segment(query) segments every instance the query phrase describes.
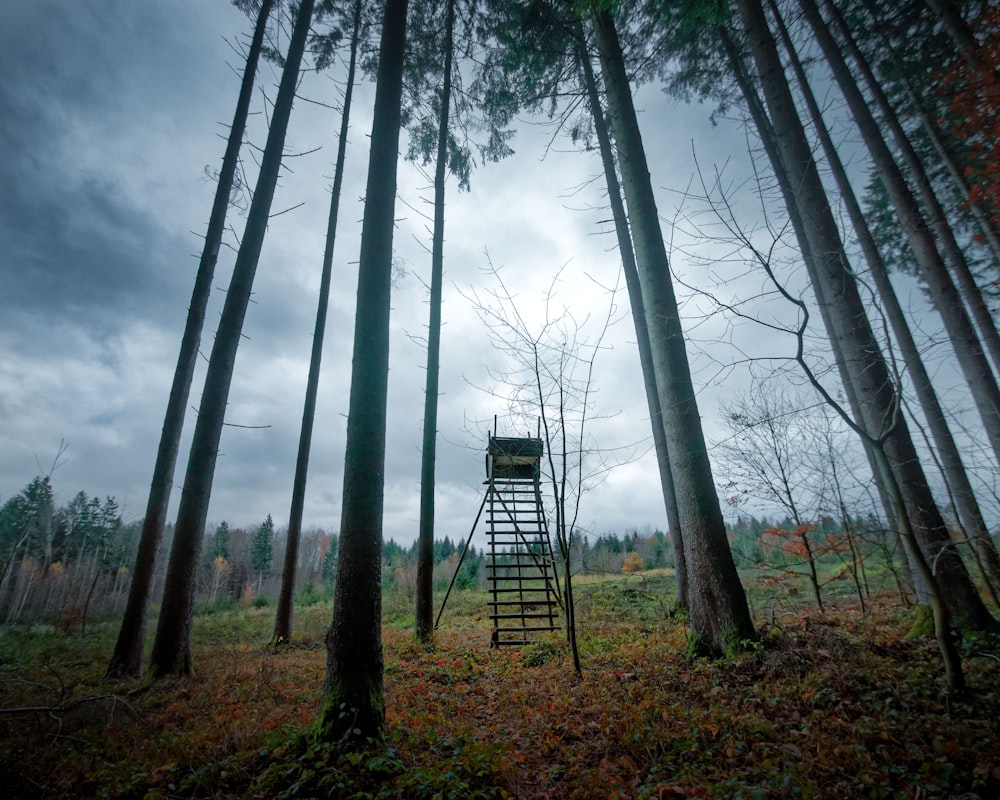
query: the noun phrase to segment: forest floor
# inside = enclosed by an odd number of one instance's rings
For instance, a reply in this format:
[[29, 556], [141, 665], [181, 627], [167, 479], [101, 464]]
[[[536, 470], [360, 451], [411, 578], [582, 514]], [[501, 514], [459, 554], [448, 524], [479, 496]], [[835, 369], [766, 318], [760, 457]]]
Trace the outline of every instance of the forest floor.
[[384, 633], [387, 734], [385, 742], [355, 753], [309, 743], [306, 733], [317, 713], [323, 684], [328, 603], [298, 610], [294, 643], [275, 654], [266, 647], [274, 610], [247, 608], [195, 617], [195, 678], [109, 685], [102, 676], [118, 627], [111, 621], [69, 633], [42, 626], [6, 631], [0, 639], [0, 790], [5, 798], [240, 798], [244, 797], [443, 798], [952, 798], [1000, 799], [1000, 647], [982, 638], [962, 646], [969, 693], [955, 699], [946, 693], [938, 653], [932, 638], [905, 639], [914, 612], [882, 598], [864, 614], [847, 600], [834, 601], [829, 612], [757, 610], [763, 644], [738, 657], [715, 661], [685, 658], [686, 630], [682, 620], [667, 614], [668, 578], [633, 576], [581, 584], [577, 591], [583, 678], [576, 678], [562, 639], [545, 639], [519, 649], [490, 650], [484, 593], [453, 594], [430, 652], [414, 643], [408, 599], [387, 594]]

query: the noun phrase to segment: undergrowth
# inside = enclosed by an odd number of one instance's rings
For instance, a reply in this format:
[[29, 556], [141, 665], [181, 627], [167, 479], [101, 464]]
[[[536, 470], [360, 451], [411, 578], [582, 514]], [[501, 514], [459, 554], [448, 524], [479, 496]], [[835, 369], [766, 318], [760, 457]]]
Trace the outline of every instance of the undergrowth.
[[407, 599], [387, 598], [392, 623], [383, 628], [387, 732], [384, 741], [352, 751], [313, 741], [310, 731], [321, 700], [329, 606], [320, 602], [297, 610], [294, 639], [275, 654], [267, 645], [273, 619], [269, 608], [231, 609], [195, 617], [194, 678], [108, 684], [102, 676], [118, 628], [109, 621], [77, 637], [44, 627], [6, 632], [0, 640], [0, 783], [6, 796], [21, 798], [600, 798], [939, 798], [1000, 797], [1000, 655], [995, 638], [969, 638], [962, 653], [971, 693], [964, 698], [948, 698], [932, 638], [905, 639], [913, 617], [882, 598], [866, 616], [849, 603], [833, 604], [827, 615], [804, 609], [761, 616], [761, 643], [738, 655], [716, 661], [683, 657], [688, 634], [683, 616], [674, 614], [666, 577], [580, 583], [578, 613], [584, 676], [576, 679], [562, 635], [544, 637], [523, 648], [490, 649], [484, 594], [464, 591], [449, 606], [431, 649], [420, 646], [407, 625]]

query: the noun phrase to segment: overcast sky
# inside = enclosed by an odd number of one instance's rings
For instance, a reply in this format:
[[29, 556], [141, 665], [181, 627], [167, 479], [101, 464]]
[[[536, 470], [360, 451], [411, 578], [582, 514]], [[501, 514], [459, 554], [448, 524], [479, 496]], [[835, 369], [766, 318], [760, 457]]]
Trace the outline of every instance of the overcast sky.
[[[204, 174], [219, 167], [243, 62], [231, 43], [250, 34], [251, 24], [225, 0], [96, 0], [86, 3], [37, 0], [7, 4], [0, 40], [0, 501], [51, 467], [61, 441], [68, 447], [52, 479], [61, 504], [77, 491], [118, 497], [129, 520], [141, 517], [214, 185]], [[470, 194], [449, 183], [437, 494], [437, 535], [465, 538], [482, 497], [484, 434], [504, 406], [483, 390], [503, 363], [467, 297], [496, 287], [484, 270], [487, 250], [531, 323], [541, 322], [540, 299], [555, 271], [565, 265], [557, 297], [577, 318], [606, 316], [609, 300], [596, 284], [614, 285], [620, 274], [595, 154], [579, 152], [541, 125], [521, 124], [508, 161], [476, 170]], [[286, 150], [307, 155], [288, 160], [272, 211], [301, 206], [271, 221], [236, 367], [226, 422], [224, 434], [208, 519], [250, 526], [271, 513], [279, 526], [286, 524], [316, 301], [339, 112], [301, 99], [295, 107]], [[741, 183], [749, 174], [746, 132], [737, 121], [709, 122], [709, 107], [677, 105], [648, 86], [636, 97], [674, 271], [691, 287], [745, 300], [761, 291], [763, 279], [724, 259], [731, 248], [690, 242], [691, 223], [677, 218], [680, 193], [693, 178], [692, 148], [705, 171], [724, 166], [741, 214], [755, 217], [757, 200]], [[401, 268], [393, 303], [384, 537], [407, 543], [416, 537], [425, 353], [419, 341], [427, 322], [425, 278], [429, 275], [428, 182], [414, 166], [401, 162], [394, 248]], [[338, 526], [362, 200], [373, 90], [362, 82], [355, 97], [304, 524], [335, 531]], [[638, 445], [636, 459], [610, 473], [585, 499], [579, 522], [590, 533], [665, 525], [631, 320], [624, 291], [595, 371], [596, 415], [608, 417], [591, 429], [603, 448]], [[757, 326], [735, 326], [720, 315], [702, 318], [711, 303], [681, 285], [702, 414], [710, 439], [719, 438], [718, 401], [749, 385], [750, 368], [720, 369], [750, 353], [791, 354], [793, 344]], [[203, 344], [211, 341], [235, 254], [227, 249], [219, 263]], [[304, 76], [300, 96], [337, 105], [338, 73]], [[262, 94], [258, 88], [250, 139], [263, 145]], [[279, 76], [266, 64], [258, 80], [272, 98]], [[176, 477], [183, 475], [193, 423], [189, 418]], [[500, 434], [521, 434], [500, 416]], [[244, 219], [231, 213], [230, 224], [240, 234]], [[203, 363], [190, 402], [198, 403]]]

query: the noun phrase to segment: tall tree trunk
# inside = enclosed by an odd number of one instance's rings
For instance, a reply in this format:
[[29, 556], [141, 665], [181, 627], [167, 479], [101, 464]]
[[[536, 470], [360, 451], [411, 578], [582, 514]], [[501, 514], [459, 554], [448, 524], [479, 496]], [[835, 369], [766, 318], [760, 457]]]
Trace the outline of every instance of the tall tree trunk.
[[593, 22], [633, 237], [659, 396], [684, 542], [691, 626], [696, 639], [707, 651], [720, 652], [756, 638], [746, 599], [731, 552], [711, 470], [686, 353], [684, 339], [650, 177], [615, 24], [609, 11], [594, 11]]
[[[955, 640], [952, 635], [953, 621], [951, 610], [940, 581], [936, 578], [932, 564], [918, 546], [912, 546], [911, 556], [922, 583], [930, 589], [935, 636], [942, 658], [947, 681], [950, 689], [958, 694], [964, 692], [966, 685], [962, 667], [961, 657]], [[905, 500], [900, 486], [897, 481], [888, 455], [884, 447], [877, 447], [876, 450], [881, 460], [883, 473], [887, 476], [891, 494], [899, 510], [897, 516], [902, 522], [902, 534], [909, 541], [915, 543], [918, 535], [911, 525], [911, 518], [905, 507]]]
[[935, 239], [903, 175], [882, 135], [881, 130], [857, 84], [853, 79], [834, 39], [811, 0], [801, 0], [801, 4], [854, 118], [862, 137], [896, 210], [923, 279], [929, 289], [933, 302], [943, 321], [963, 375], [969, 386], [996, 460], [1000, 465], [1000, 389], [979, 338], [935, 243]]
[[640, 281], [625, 207], [622, 198], [610, 136], [593, 69], [587, 52], [581, 47], [578, 55], [583, 71], [585, 84], [599, 146], [624, 274], [629, 297], [653, 438], [675, 564], [676, 596], [678, 607], [688, 607], [687, 575], [684, 552], [683, 537], [670, 466], [666, 435], [661, 410]]
[[225, 226], [225, 221], [247, 120], [258, 62], [273, 0], [262, 0], [245, 66], [240, 92], [221, 169], [168, 400], [124, 616], [107, 671], [108, 678], [136, 677], [140, 674], [148, 609], [157, 554], [163, 534], [183, 425], [216, 264]]
[[[990, 629], [997, 626], [975, 589], [954, 547], [935, 503], [904, 420], [899, 417], [897, 389], [869, 323], [824, 188], [801, 123], [759, 0], [737, 0], [737, 7], [746, 27], [748, 41], [774, 128], [783, 132], [776, 142], [780, 160], [796, 190], [797, 203], [813, 258], [806, 263], [829, 336], [843, 355], [843, 366], [853, 377], [862, 405], [863, 417], [857, 420], [860, 431], [878, 446], [874, 448], [881, 463], [890, 465], [892, 472], [883, 476], [889, 486], [898, 488], [904, 499], [907, 519], [899, 522], [906, 528], [911, 528], [927, 561], [936, 564], [936, 579], [941, 585], [956, 624], [966, 629]], [[932, 598], [936, 596], [936, 586], [930, 586]]]
[[326, 637], [327, 661], [323, 700], [314, 733], [320, 741], [364, 740], [382, 735], [384, 724], [383, 663], [381, 640], [381, 557], [392, 252], [403, 69], [405, 53], [407, 0], [387, 0], [384, 11], [360, 256], [351, 387], [348, 418], [339, 555], [332, 622]]
[[151, 657], [150, 677], [155, 678], [173, 673], [191, 674], [191, 624], [196, 574], [230, 386], [245, 315], [266, 230], [272, 200], [280, 170], [285, 138], [314, 5], [313, 0], [301, 0], [272, 115], [272, 119], [242, 242], [236, 260], [210, 359], [189, 458], [168, 566], [161, 609]]
[[[923, 205], [928, 221], [967, 305], [978, 327], [981, 340], [992, 361], [994, 369], [1000, 370], [1000, 333], [972, 273], [965, 255], [959, 246], [923, 165], [895, 112], [837, 8], [830, 0], [823, 0], [846, 49], [857, 66], [872, 98], [882, 117], [882, 124], [888, 128]], [[821, 17], [814, 0], [799, 0], [817, 37], [832, 37]], [[835, 44], [831, 52], [835, 59], [842, 61], [843, 57]], [[828, 47], [824, 47], [824, 54], [831, 59]], [[835, 77], [842, 70], [838, 67], [834, 67]], [[843, 68], [849, 74], [845, 61]]]
[[425, 645], [433, 640], [433, 550], [435, 507], [435, 471], [441, 334], [445, 196], [448, 156], [449, 118], [451, 99], [455, 0], [447, 0], [445, 25], [443, 81], [441, 89], [434, 185], [434, 202], [426, 380], [421, 463], [420, 508], [417, 560], [415, 631], [417, 638]]
[[313, 431], [329, 297], [332, 278], [333, 257], [345, 163], [347, 141], [359, 43], [362, 8], [359, 0], [355, 4], [347, 79], [343, 101], [342, 115], [331, 197], [318, 303], [296, 463], [281, 583], [272, 639], [274, 645], [290, 640], [293, 629], [293, 600], [312, 435]]
[[774, 0], [769, 0], [770, 8], [824, 153], [882, 302], [883, 309], [889, 321], [938, 451], [943, 472], [952, 494], [959, 518], [975, 548], [990, 588], [1000, 577], [1000, 562], [953, 436], [884, 264], [845, 169], [827, 128], [817, 101]]
[[[760, 2], [753, 0], [737, 0], [738, 11], [744, 22], [750, 47], [773, 120], [766, 128], [780, 129], [784, 134], [776, 141], [781, 163], [780, 168], [788, 170], [789, 178], [802, 178], [796, 196], [813, 260], [807, 264], [812, 274], [815, 291], [836, 352], [836, 342], [843, 334], [835, 335], [832, 323], [837, 320], [828, 307], [829, 296], [838, 297], [835, 285], [824, 287], [820, 280], [832, 260], [846, 265], [839, 237], [805, 134], [798, 117]], [[922, 582], [930, 587], [937, 636], [950, 686], [959, 691], [964, 685], [960, 659], [951, 637], [951, 620], [940, 587], [916, 543], [916, 535], [910, 520], [910, 510], [902, 496], [892, 463], [886, 453], [885, 434], [880, 426], [888, 422], [895, 426], [901, 421], [897, 409], [890, 413], [892, 420], [876, 417], [877, 439], [866, 432], [870, 421], [862, 420], [853, 423], [810, 371], [808, 377], [813, 385], [844, 417], [868, 444], [876, 460], [876, 475], [881, 475], [905, 538], [913, 544], [913, 555]], [[802, 332], [805, 327], [800, 327], [797, 358], [804, 367]], [[858, 290], [848, 274], [842, 286], [856, 295]], [[861, 327], [870, 332], [865, 318], [854, 313], [855, 325], [863, 320]], [[843, 352], [852, 354], [858, 352], [846, 345]], [[811, 200], [814, 204], [811, 216], [806, 213]], [[867, 388], [860, 381], [859, 394]], [[825, 240], [827, 248], [816, 247]]]
[[881, 130], [857, 84], [851, 75], [837, 45], [814, 4], [808, 0], [802, 0], [801, 5], [831, 68], [896, 211], [925, 284], [930, 290], [931, 298], [943, 321], [963, 375], [968, 385], [996, 460], [1000, 465], [1000, 389], [980, 340], [937, 248], [934, 237], [903, 175], [882, 135]]
[[[756, 89], [749, 75], [742, 56], [728, 31], [723, 26], [716, 30], [722, 42], [733, 73], [742, 92], [779, 186], [807, 270], [811, 275], [817, 269], [790, 177], [782, 162], [778, 151], [777, 136]], [[860, 420], [864, 418], [861, 398], [838, 342], [831, 338], [831, 347], [853, 419]], [[897, 525], [895, 508], [880, 474], [875, 454], [867, 441], [862, 440], [863, 447], [887, 522], [891, 526]], [[904, 551], [901, 556], [910, 582], [919, 592], [924, 590], [909, 566], [909, 561]], [[819, 289], [814, 286], [814, 291], [819, 297]]]

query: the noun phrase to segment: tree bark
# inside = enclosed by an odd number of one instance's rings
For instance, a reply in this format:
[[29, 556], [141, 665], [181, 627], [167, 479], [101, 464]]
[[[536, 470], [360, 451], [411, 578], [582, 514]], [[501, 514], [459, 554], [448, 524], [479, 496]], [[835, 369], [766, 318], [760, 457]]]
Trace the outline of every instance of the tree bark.
[[290, 640], [293, 630], [293, 597], [302, 524], [307, 477], [317, 398], [329, 297], [332, 278], [332, 265], [345, 163], [347, 141], [359, 43], [362, 8], [359, 1], [355, 3], [350, 53], [328, 220], [318, 303], [296, 463], [281, 583], [272, 639], [274, 645]]
[[262, 0], [244, 70], [239, 96], [220, 173], [168, 400], [124, 616], [107, 671], [107, 676], [113, 680], [140, 675], [148, 609], [157, 553], [162, 539], [185, 415], [199, 349], [200, 339], [219, 251], [225, 226], [225, 221], [250, 105], [257, 66], [273, 0]]
[[381, 737], [384, 727], [383, 662], [381, 642], [381, 557], [392, 252], [403, 69], [405, 52], [407, 0], [387, 0], [384, 11], [360, 256], [351, 388], [348, 419], [339, 556], [332, 622], [326, 637], [327, 661], [323, 700], [314, 733], [321, 742], [358, 741]]
[[251, 206], [210, 358], [187, 468], [168, 566], [160, 615], [154, 641], [149, 675], [153, 679], [172, 673], [191, 674], [191, 625], [196, 573], [202, 542], [229, 391], [246, 311], [266, 230], [271, 204], [280, 170], [285, 138], [314, 4], [313, 0], [302, 0], [289, 46]]
[[[816, 269], [809, 239], [805, 232], [805, 223], [800, 212], [789, 174], [782, 162], [778, 151], [777, 138], [770, 119], [752, 82], [735, 43], [727, 30], [721, 27], [716, 30], [722, 42], [733, 73], [742, 92], [779, 186], [807, 270], [811, 275]], [[863, 419], [862, 402], [850, 371], [847, 367], [843, 353], [837, 342], [831, 339], [831, 347], [846, 397], [854, 419]], [[862, 440], [863, 447], [887, 521], [890, 526], [897, 524], [894, 507], [887, 488], [881, 478], [875, 454], [867, 441]], [[908, 568], [909, 563], [904, 552], [903, 557], [911, 583], [916, 588], [921, 588], [919, 582]], [[814, 292], [819, 296], [820, 289], [814, 285]]]
[[677, 607], [688, 607], [687, 575], [683, 539], [670, 465], [663, 415], [661, 411], [640, 280], [626, 212], [621, 192], [609, 131], [589, 55], [581, 48], [579, 56], [599, 147], [607, 186], [609, 203], [612, 211], [635, 330], [638, 350], [665, 508], [674, 556]]
[[715, 487], [685, 349], [685, 343], [651, 183], [620, 44], [612, 16], [608, 11], [595, 11], [593, 22], [633, 237], [665, 431], [684, 544], [691, 626], [698, 646], [716, 653], [739, 647], [757, 637], [731, 552]]
[[897, 486], [905, 501], [906, 519], [899, 522], [912, 529], [927, 562], [937, 565], [936, 575], [957, 625], [967, 629], [991, 629], [997, 626], [975, 589], [953, 545], [931, 493], [904, 420], [899, 417], [897, 391], [865, 313], [824, 188], [801, 123], [759, 0], [737, 0], [737, 6], [747, 31], [748, 44], [760, 78], [765, 99], [776, 132], [778, 156], [796, 191], [796, 200], [813, 257], [807, 266], [829, 336], [843, 355], [843, 366], [852, 376], [862, 403], [862, 417], [856, 421], [861, 432], [874, 444], [879, 460], [891, 467], [892, 473], [882, 475], [889, 486]]
[[449, 122], [452, 82], [453, 41], [455, 17], [455, 0], [446, 0], [443, 80], [440, 97], [440, 110], [434, 184], [434, 216], [433, 220], [427, 363], [421, 463], [420, 507], [417, 560], [415, 631], [417, 638], [426, 645], [433, 640], [433, 550], [435, 507], [435, 472], [441, 336], [445, 195], [448, 157]]

